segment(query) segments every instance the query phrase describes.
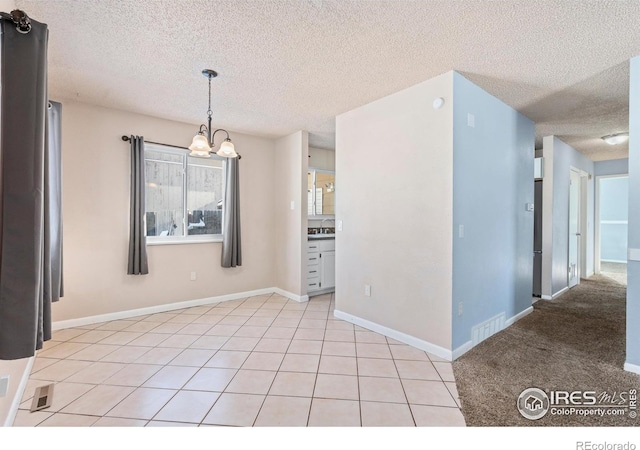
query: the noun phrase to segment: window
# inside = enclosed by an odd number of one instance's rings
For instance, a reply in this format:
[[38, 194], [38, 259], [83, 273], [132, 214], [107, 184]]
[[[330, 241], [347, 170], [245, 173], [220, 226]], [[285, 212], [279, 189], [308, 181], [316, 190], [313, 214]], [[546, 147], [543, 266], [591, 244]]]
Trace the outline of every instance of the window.
[[146, 234], [149, 243], [173, 243], [221, 240], [223, 205], [223, 159], [213, 156], [209, 159], [189, 157], [187, 151], [172, 147], [146, 143], [145, 148], [146, 205]]

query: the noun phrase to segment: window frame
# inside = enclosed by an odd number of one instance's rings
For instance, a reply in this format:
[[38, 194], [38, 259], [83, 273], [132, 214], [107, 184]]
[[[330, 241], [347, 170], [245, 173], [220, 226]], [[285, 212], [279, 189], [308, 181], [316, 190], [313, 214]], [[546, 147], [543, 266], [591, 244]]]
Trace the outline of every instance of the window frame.
[[[188, 179], [189, 151], [183, 148], [164, 144], [157, 144], [145, 143], [144, 153], [145, 171], [147, 160], [158, 161], [151, 158], [147, 158], [147, 151], [159, 152], [174, 155], [180, 155], [182, 158], [182, 184], [183, 206], [183, 229], [185, 233], [188, 231], [187, 225], [188, 217], [187, 199], [188, 191]], [[223, 236], [222, 229], [220, 234], [181, 235], [161, 236], [146, 236], [146, 232], [147, 228], [146, 219], [147, 210], [146, 205], [146, 199], [147, 187], [145, 178], [145, 204], [144, 227], [147, 245], [151, 246], [160, 245], [172, 245], [223, 242]], [[223, 163], [220, 168], [222, 177], [222, 199], [224, 199], [226, 186], [225, 169], [227, 163], [225, 158], [212, 154], [209, 159], [219, 160]], [[225, 208], [223, 203], [221, 223], [224, 223]], [[161, 163], [178, 164], [165, 161]], [[199, 158], [192, 158], [195, 160]]]

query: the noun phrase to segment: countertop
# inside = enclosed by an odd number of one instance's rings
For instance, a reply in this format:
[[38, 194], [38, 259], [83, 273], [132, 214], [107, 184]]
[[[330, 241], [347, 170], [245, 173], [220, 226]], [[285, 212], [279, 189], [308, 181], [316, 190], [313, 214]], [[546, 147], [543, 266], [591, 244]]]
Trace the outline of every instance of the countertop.
[[332, 234], [325, 233], [321, 234], [309, 234], [308, 236], [308, 240], [327, 240], [331, 239], [331, 240], [335, 239], [335, 234]]

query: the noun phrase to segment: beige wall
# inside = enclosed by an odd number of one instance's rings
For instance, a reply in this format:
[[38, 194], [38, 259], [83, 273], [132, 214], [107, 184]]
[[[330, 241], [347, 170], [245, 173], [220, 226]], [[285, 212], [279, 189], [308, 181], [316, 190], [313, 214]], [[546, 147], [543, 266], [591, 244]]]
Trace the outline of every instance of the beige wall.
[[[274, 199], [276, 249], [275, 249], [277, 273], [276, 282], [278, 287], [298, 296], [306, 295], [306, 279], [307, 201], [308, 135], [307, 131], [300, 131], [276, 140], [275, 148], [274, 169], [275, 181], [271, 184], [275, 187], [271, 192]], [[295, 208], [291, 209], [292, 201]]]
[[[223, 269], [220, 265], [221, 243], [209, 243], [148, 246], [149, 276], [127, 276], [128, 225], [129, 215], [129, 144], [122, 141], [120, 136], [134, 134], [144, 136], [147, 140], [182, 146], [189, 144], [198, 125], [174, 122], [137, 114], [70, 102], [63, 102], [62, 116], [65, 297], [53, 307], [53, 321], [77, 318], [270, 287], [275, 286], [275, 269], [271, 262], [275, 248], [272, 232], [274, 225], [274, 194], [263, 187], [273, 183], [274, 144], [272, 140], [258, 138], [231, 132], [231, 137], [242, 158], [240, 164], [240, 193], [243, 263], [242, 267]], [[190, 281], [190, 271], [197, 271], [197, 281]]]
[[[343, 222], [343, 231], [336, 232], [336, 309], [450, 350], [452, 338], [451, 302], [452, 294], [452, 172], [453, 80], [451, 72], [338, 116], [336, 122], [336, 160], [337, 192], [336, 219]], [[446, 99], [443, 108], [439, 110], [432, 109], [432, 102], [437, 96]], [[371, 285], [371, 298], [364, 295], [365, 284]]]
[[319, 169], [330, 170], [335, 170], [335, 150], [322, 149], [311, 147], [309, 148], [308, 166]]

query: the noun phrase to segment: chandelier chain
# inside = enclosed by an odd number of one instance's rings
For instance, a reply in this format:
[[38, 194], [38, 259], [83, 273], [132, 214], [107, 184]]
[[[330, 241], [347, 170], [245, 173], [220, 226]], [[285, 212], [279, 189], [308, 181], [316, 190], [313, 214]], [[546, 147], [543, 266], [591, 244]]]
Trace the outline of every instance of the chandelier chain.
[[208, 96], [209, 94], [208, 101], [208, 109], [207, 113], [209, 118], [213, 117], [212, 116], [211, 103], [211, 76], [208, 77], [209, 81], [209, 91]]

